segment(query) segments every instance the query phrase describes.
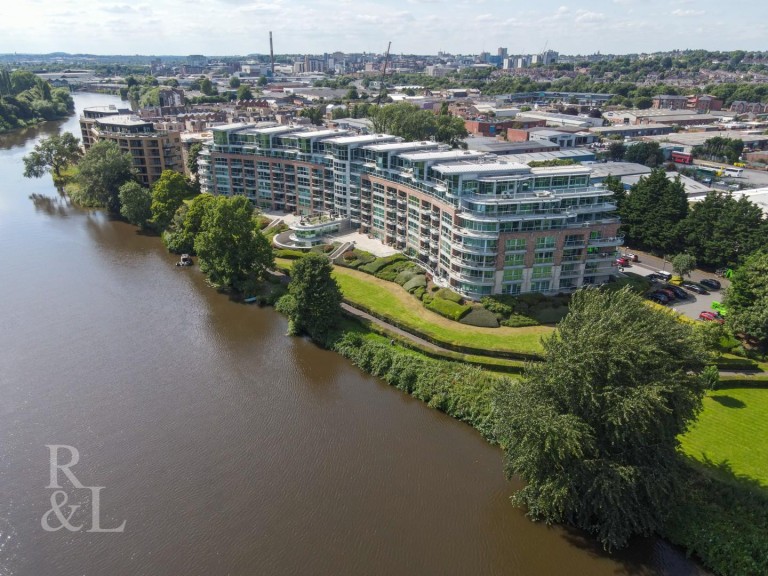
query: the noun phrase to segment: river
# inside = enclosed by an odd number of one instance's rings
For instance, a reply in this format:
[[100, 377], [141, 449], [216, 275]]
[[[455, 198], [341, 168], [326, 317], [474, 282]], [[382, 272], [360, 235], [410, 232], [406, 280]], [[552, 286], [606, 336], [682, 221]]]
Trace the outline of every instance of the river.
[[[207, 287], [198, 270], [178, 268], [159, 240], [99, 212], [76, 209], [57, 193], [49, 176], [36, 180], [22, 178], [22, 158], [41, 137], [66, 129], [80, 136], [76, 115], [67, 120], [0, 137], [0, 542], [0, 576], [400, 574], [437, 575], [472, 574], [533, 576], [642, 574], [691, 575], [702, 573], [678, 551], [655, 539], [639, 540], [620, 555], [608, 556], [580, 533], [531, 522], [507, 500], [515, 485], [504, 480], [500, 450], [487, 444], [474, 430], [359, 371], [340, 356], [286, 335], [287, 321], [271, 309], [240, 305]], [[67, 445], [79, 451], [79, 462], [70, 469], [84, 488], [76, 488], [59, 472], [53, 480], [63, 487], [53, 506], [48, 445]], [[76, 108], [118, 101], [112, 96], [77, 94]], [[106, 530], [125, 523], [123, 532], [93, 532], [96, 495], [100, 506], [96, 526]], [[56, 461], [66, 463], [72, 455], [70, 448], [60, 448]]]

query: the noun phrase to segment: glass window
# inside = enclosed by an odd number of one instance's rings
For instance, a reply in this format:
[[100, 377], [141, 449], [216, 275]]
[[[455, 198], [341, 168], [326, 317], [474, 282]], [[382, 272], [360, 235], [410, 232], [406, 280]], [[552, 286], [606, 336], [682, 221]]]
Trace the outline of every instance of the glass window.
[[536, 239], [536, 250], [545, 249], [553, 249], [555, 246], [555, 237], [551, 236], [545, 237], [540, 237]]
[[512, 239], [507, 239], [505, 242], [505, 251], [520, 251], [526, 249], [526, 238], [514, 238]]

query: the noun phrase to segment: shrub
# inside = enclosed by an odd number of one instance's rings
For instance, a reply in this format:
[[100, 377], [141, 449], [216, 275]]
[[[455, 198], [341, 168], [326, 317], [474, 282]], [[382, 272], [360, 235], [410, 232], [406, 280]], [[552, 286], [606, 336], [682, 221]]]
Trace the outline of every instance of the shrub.
[[539, 325], [539, 322], [532, 318], [518, 314], [512, 314], [508, 319], [501, 322], [501, 326], [512, 327], [521, 327], [534, 326]]
[[405, 255], [398, 253], [390, 256], [379, 258], [359, 267], [359, 270], [374, 275], [388, 265], [397, 261], [408, 260]]
[[375, 274], [376, 277], [391, 282], [395, 281], [400, 272], [406, 270], [412, 270], [416, 268], [414, 264], [407, 260], [405, 261], [398, 261], [388, 265]]
[[336, 260], [336, 263], [351, 268], [356, 269], [363, 265], [374, 261], [375, 257], [370, 253], [360, 250], [354, 249], [344, 252], [341, 258]]
[[307, 252], [297, 250], [285, 249], [275, 250], [275, 256], [279, 258], [290, 259], [297, 259], [303, 257]]
[[402, 287], [409, 292], [414, 292], [416, 288], [426, 288], [426, 277], [421, 274], [414, 276], [407, 282]]
[[458, 304], [452, 301], [443, 299], [438, 297], [433, 297], [429, 303], [425, 302], [425, 306], [430, 310], [452, 320], [458, 321], [471, 310], [471, 307], [467, 305]]
[[470, 312], [459, 321], [463, 324], [481, 327], [497, 328], [499, 324], [498, 320], [495, 314], [483, 307], [477, 306], [479, 307], [473, 307]]
[[513, 314], [515, 310], [514, 303], [508, 302], [510, 296], [500, 295], [488, 296], [482, 298], [481, 302], [484, 308], [501, 318], [506, 318]]
[[545, 324], [555, 324], [559, 322], [568, 314], [569, 308], [566, 306], [548, 307], [537, 308], [530, 312], [530, 316], [540, 323]]
[[358, 258], [356, 254], [351, 250], [347, 250], [349, 251], [344, 252], [342, 256], [343, 260], [347, 262], [354, 260]]
[[435, 293], [435, 296], [458, 304], [462, 304], [463, 300], [462, 296], [451, 290], [447, 288], [442, 288]]
[[410, 293], [415, 297], [420, 300], [422, 299], [426, 291], [426, 287], [419, 286]]
[[410, 280], [417, 275], [417, 271], [412, 269], [405, 269], [400, 272], [396, 277], [394, 281], [399, 285], [403, 286]]

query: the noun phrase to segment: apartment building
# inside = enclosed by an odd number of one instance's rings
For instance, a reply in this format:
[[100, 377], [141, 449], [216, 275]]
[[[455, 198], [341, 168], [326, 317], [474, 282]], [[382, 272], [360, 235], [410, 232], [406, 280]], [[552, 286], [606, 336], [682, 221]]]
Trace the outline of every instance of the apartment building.
[[131, 154], [138, 181], [145, 186], [150, 186], [156, 182], [164, 170], [173, 170], [183, 173], [180, 132], [173, 130], [157, 130], [152, 122], [144, 120], [114, 106], [101, 106], [84, 109], [80, 121], [80, 125], [83, 144], [86, 150], [99, 141], [111, 140], [117, 143], [122, 151]]
[[[590, 184], [590, 168], [582, 166], [536, 168], [477, 151], [453, 150], [433, 142], [404, 142], [395, 136], [376, 134], [351, 136], [343, 130], [310, 130], [287, 126], [259, 128], [244, 123], [213, 128], [213, 139], [206, 143], [198, 164], [202, 190], [213, 194], [244, 195], [260, 208], [305, 214], [324, 212], [416, 258], [437, 277], [444, 278], [453, 289], [472, 299], [495, 293], [554, 292], [605, 282], [613, 272], [617, 248], [624, 241], [617, 233], [619, 223], [609, 190]], [[295, 229], [306, 234], [306, 224]]]

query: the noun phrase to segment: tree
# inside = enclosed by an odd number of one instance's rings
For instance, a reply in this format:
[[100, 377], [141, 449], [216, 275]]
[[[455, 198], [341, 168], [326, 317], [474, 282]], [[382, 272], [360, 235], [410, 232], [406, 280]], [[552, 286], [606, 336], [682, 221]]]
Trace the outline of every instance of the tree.
[[216, 201], [216, 197], [209, 194], [199, 194], [187, 203], [182, 204], [178, 209], [171, 223], [163, 234], [163, 240], [168, 250], [174, 253], [195, 253], [195, 239], [202, 229], [203, 218], [210, 204]]
[[626, 234], [631, 245], [663, 254], [674, 252], [678, 246], [680, 223], [687, 216], [688, 202], [684, 187], [679, 178], [669, 181], [663, 169], [659, 168], [646, 177], [641, 178], [639, 182], [632, 186], [628, 195], [621, 205], [620, 215], [622, 222], [622, 229]]
[[119, 192], [120, 186], [133, 179], [132, 156], [128, 153], [123, 153], [116, 142], [109, 140], [105, 140], [96, 143], [90, 147], [79, 162], [77, 180], [80, 186], [80, 194], [87, 203], [95, 203], [105, 206], [110, 213], [119, 214], [120, 209]]
[[249, 100], [253, 99], [253, 95], [251, 90], [248, 85], [241, 85], [237, 90], [237, 100]]
[[609, 144], [607, 152], [610, 159], [614, 161], [620, 161], [624, 158], [626, 151], [626, 147], [623, 142], [619, 141], [614, 141]]
[[207, 96], [211, 96], [217, 94], [217, 91], [215, 87], [212, 83], [211, 80], [206, 77], [200, 79], [200, 90], [203, 94]]
[[679, 438], [701, 408], [703, 390], [699, 375], [707, 355], [690, 325], [682, 323], [665, 311], [648, 309], [640, 297], [626, 289], [619, 291], [580, 290], [572, 297], [570, 311], [554, 334], [544, 339], [544, 361], [527, 366], [523, 381], [501, 385], [495, 398], [498, 418], [497, 435], [506, 450], [505, 469], [508, 476], [519, 475], [527, 484], [512, 497], [515, 504], [526, 507], [530, 516], [551, 523], [569, 523], [594, 534], [607, 550], [624, 546], [633, 534], [649, 535], [661, 527], [672, 502], [680, 496], [682, 465], [678, 455]]
[[350, 100], [357, 100], [359, 99], [359, 95], [357, 90], [356, 87], [352, 86], [347, 92], [345, 99]]
[[697, 263], [695, 256], [685, 253], [674, 255], [670, 260], [673, 271], [681, 277], [686, 276], [690, 277], [691, 272], [696, 269]]
[[617, 204], [617, 209], [620, 213], [627, 197], [627, 193], [622, 182], [619, 178], [612, 175], [608, 175], [603, 182], [603, 187], [613, 192], [613, 201]]
[[327, 344], [329, 337], [341, 316], [341, 306], [342, 296], [338, 285], [332, 275], [332, 265], [326, 256], [315, 253], [309, 253], [297, 261], [292, 268], [288, 294], [279, 301], [278, 309], [289, 317], [291, 334], [307, 334], [314, 341], [323, 345]]
[[237, 76], [233, 76], [229, 79], [229, 84], [230, 88], [237, 89], [241, 84], [240, 78]]
[[152, 220], [153, 224], [160, 230], [164, 230], [170, 223], [175, 213], [184, 200], [193, 194], [193, 191], [186, 179], [179, 173], [172, 170], [165, 170], [152, 187], [152, 200], [151, 204]]
[[261, 87], [266, 86], [268, 83], [268, 81], [266, 77], [262, 75], [259, 78], [257, 81], [257, 85]]
[[317, 125], [323, 125], [323, 107], [319, 106], [317, 107], [306, 107], [301, 110], [300, 116], [309, 118], [312, 124]]
[[651, 168], [654, 168], [662, 165], [664, 161], [664, 155], [660, 148], [659, 143], [655, 142], [636, 142], [628, 146], [624, 155], [624, 160], [628, 162], [633, 162], [643, 164]]
[[23, 157], [25, 167], [24, 176], [28, 178], [40, 178], [47, 172], [52, 172], [57, 177], [61, 177], [61, 170], [80, 158], [81, 152], [79, 140], [70, 132], [65, 132], [41, 140], [30, 153]]
[[193, 180], [197, 181], [198, 171], [199, 173], [198, 159], [203, 147], [202, 143], [199, 142], [192, 145], [189, 150], [187, 160], [187, 168]]
[[768, 223], [761, 208], [743, 195], [737, 200], [729, 193], [712, 191], [703, 200], [693, 203], [689, 213], [681, 225], [682, 242], [688, 251], [695, 256], [700, 265], [715, 269], [728, 266], [734, 266], [751, 254], [768, 244]]
[[142, 229], [147, 228], [152, 216], [151, 207], [152, 197], [150, 191], [135, 181], [129, 181], [122, 185], [119, 190], [120, 213], [126, 220]]
[[724, 303], [727, 309], [726, 324], [735, 333], [743, 333], [759, 340], [764, 347], [768, 344], [768, 284], [766, 280], [768, 276], [768, 252], [760, 251], [747, 258], [743, 264], [735, 270], [731, 278], [731, 285], [726, 291], [726, 295]]
[[200, 268], [213, 283], [230, 288], [241, 293], [250, 293], [274, 265], [274, 259], [270, 243], [258, 229], [249, 200], [243, 196], [224, 197], [218, 196], [206, 206], [202, 221], [201, 228], [194, 241], [195, 251], [199, 257]]

